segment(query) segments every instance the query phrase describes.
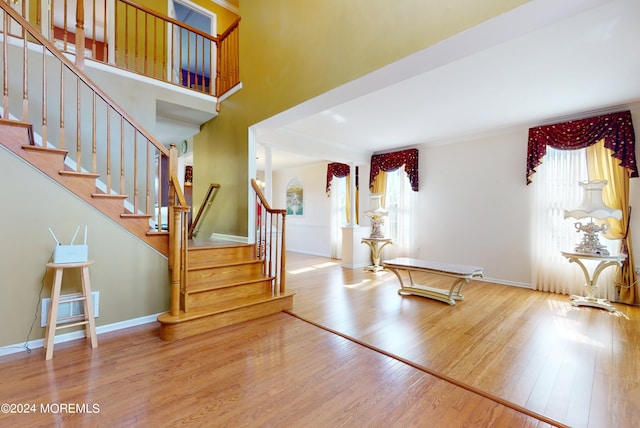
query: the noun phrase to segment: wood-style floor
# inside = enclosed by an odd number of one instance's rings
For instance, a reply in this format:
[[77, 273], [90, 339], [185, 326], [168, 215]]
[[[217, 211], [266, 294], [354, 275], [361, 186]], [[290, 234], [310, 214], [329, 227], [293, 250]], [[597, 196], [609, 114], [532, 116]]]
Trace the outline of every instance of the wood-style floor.
[[53, 359], [45, 362], [42, 348], [0, 358], [0, 402], [32, 413], [20, 414], [0, 412], [0, 426], [178, 426], [247, 427], [270, 426], [305, 427], [392, 427], [419, 426], [538, 427], [563, 424], [578, 427], [640, 427], [640, 308], [620, 305], [616, 314], [596, 309], [571, 307], [568, 297], [475, 281], [462, 289], [466, 299], [454, 307], [424, 298], [399, 296], [397, 278], [388, 272], [372, 273], [357, 269], [342, 269], [337, 260], [288, 253], [288, 288], [297, 290], [292, 314], [283, 313], [175, 342], [161, 342], [155, 323], [98, 336], [99, 348], [91, 349], [84, 339], [56, 345]]

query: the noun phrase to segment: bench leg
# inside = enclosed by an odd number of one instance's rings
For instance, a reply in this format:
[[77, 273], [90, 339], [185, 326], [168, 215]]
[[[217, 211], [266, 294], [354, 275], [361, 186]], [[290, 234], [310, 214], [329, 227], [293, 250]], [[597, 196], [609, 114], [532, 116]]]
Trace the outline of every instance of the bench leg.
[[411, 270], [407, 269], [410, 284], [406, 287], [398, 270], [387, 266], [387, 269], [393, 272], [398, 277], [401, 288], [396, 292], [400, 295], [414, 295], [428, 298], [444, 302], [454, 306], [456, 302], [464, 300], [464, 296], [462, 296], [461, 291], [464, 284], [468, 282], [468, 279], [462, 278], [456, 279], [448, 290], [431, 287], [425, 285], [417, 284], [413, 279]]

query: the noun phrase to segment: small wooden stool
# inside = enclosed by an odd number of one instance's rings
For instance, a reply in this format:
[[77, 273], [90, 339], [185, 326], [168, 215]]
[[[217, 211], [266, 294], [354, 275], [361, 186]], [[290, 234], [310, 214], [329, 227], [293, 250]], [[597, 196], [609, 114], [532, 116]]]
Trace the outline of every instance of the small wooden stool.
[[[97, 348], [98, 347], [93, 310], [92, 293], [90, 283], [89, 266], [95, 262], [92, 260], [86, 262], [58, 264], [60, 263], [48, 263], [46, 266], [55, 270], [48, 321], [45, 332], [45, 341], [44, 346], [46, 350], [46, 360], [52, 359], [53, 353], [55, 333], [57, 329], [66, 328], [81, 325], [85, 325], [85, 333], [86, 337], [91, 339], [91, 348]], [[81, 293], [70, 294], [61, 296], [61, 287], [64, 270], [69, 268], [81, 268], [82, 272], [81, 277], [82, 289]], [[63, 302], [84, 301], [84, 315], [72, 316], [58, 320], [58, 307], [61, 301]], [[59, 321], [62, 325], [57, 325]]]

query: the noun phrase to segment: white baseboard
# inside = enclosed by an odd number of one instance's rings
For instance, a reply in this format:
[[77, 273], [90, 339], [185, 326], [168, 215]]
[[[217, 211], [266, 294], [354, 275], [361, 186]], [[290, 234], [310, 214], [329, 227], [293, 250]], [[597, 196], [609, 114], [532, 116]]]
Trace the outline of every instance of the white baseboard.
[[[150, 315], [96, 327], [96, 334], [100, 334], [124, 329], [157, 321], [157, 318], [161, 313]], [[29, 341], [25, 343], [21, 343], [13, 345], [8, 345], [0, 348], [0, 357], [23, 351], [27, 349], [31, 349], [42, 348], [44, 345], [44, 338]], [[54, 343], [62, 343], [77, 339], [84, 338], [85, 334], [84, 329], [55, 336]]]
[[286, 251], [289, 252], [297, 253], [316, 256], [328, 258], [332, 258], [328, 254], [304, 249], [299, 249], [287, 247]]
[[504, 285], [512, 286], [529, 289], [533, 289], [532, 288], [531, 284], [524, 283], [511, 281], [502, 280], [493, 278], [484, 277], [480, 279], [474, 279], [474, 280], [487, 282]]
[[372, 265], [369, 263], [352, 264], [348, 264], [342, 263], [342, 267], [352, 269], [363, 269], [366, 267]]

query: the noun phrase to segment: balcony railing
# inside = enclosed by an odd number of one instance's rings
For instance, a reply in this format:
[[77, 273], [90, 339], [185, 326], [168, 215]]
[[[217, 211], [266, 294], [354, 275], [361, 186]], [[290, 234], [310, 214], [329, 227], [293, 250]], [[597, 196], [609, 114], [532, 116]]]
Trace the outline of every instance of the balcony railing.
[[[58, 48], [64, 52], [76, 55], [76, 65], [82, 69], [86, 58], [205, 94], [219, 97], [240, 83], [239, 76], [239, 18], [220, 35], [211, 35], [153, 10], [128, 0], [50, 0], [50, 8], [43, 7], [43, 0], [34, 0], [15, 3], [10, 0], [4, 0], [9, 4]], [[83, 55], [75, 54], [84, 51]]]

